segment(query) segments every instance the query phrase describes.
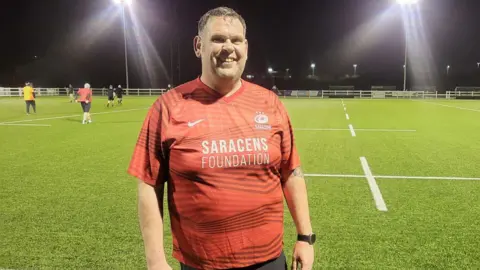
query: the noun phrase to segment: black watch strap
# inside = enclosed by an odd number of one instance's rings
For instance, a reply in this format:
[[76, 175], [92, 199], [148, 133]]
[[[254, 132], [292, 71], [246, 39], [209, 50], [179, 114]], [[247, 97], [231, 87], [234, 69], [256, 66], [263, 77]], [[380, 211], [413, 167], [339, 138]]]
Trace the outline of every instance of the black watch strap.
[[316, 235], [313, 233], [310, 235], [304, 235], [298, 234], [297, 237], [297, 241], [300, 241], [310, 243], [308, 244], [313, 245], [315, 243], [316, 239]]

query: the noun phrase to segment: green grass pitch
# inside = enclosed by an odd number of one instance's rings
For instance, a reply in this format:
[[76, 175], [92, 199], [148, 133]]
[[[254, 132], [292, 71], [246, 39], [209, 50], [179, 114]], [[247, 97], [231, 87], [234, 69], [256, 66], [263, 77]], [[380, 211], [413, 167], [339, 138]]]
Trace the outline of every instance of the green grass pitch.
[[[346, 99], [323, 100], [315, 99], [283, 99], [291, 116], [304, 169], [307, 174], [329, 174], [329, 177], [307, 177], [310, 207], [313, 226], [318, 236], [314, 269], [480, 269], [480, 181], [440, 179], [453, 177], [480, 178], [480, 102], [435, 100], [368, 100]], [[41, 97], [37, 99], [38, 114], [25, 116], [23, 100], [14, 97], [0, 100], [0, 160], [0, 268], [17, 269], [145, 269], [144, 251], [136, 213], [136, 181], [126, 171], [144, 116], [156, 97], [125, 97], [123, 106], [104, 108], [105, 98], [95, 97], [92, 109], [94, 124], [82, 125], [80, 104], [70, 104], [67, 97]], [[374, 176], [388, 176], [392, 178], [375, 177], [388, 211], [384, 212], [377, 209], [359, 158], [365, 157]], [[295, 228], [286, 207], [285, 251], [289, 260], [295, 239]], [[167, 216], [166, 233], [166, 253], [173, 268], [178, 269], [178, 263], [171, 258], [171, 240]], [[431, 179], [406, 179], [402, 176], [435, 177]], [[356, 133], [353, 138], [349, 124]]]

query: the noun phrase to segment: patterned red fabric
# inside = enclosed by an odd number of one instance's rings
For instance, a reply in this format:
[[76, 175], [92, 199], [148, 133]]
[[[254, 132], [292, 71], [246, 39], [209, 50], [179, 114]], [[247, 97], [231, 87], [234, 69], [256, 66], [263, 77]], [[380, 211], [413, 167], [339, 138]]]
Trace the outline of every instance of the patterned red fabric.
[[242, 87], [229, 97], [222, 96], [197, 79], [171, 90], [159, 98], [149, 111], [140, 133], [128, 171], [132, 175], [151, 185], [168, 184], [168, 199], [173, 239], [173, 255], [182, 263], [200, 269], [219, 269], [243, 267], [266, 261], [279, 256], [283, 247], [283, 210], [282, 171], [290, 171], [301, 165], [294, 143], [293, 131], [287, 112], [275, 93], [256, 85], [242, 81]]

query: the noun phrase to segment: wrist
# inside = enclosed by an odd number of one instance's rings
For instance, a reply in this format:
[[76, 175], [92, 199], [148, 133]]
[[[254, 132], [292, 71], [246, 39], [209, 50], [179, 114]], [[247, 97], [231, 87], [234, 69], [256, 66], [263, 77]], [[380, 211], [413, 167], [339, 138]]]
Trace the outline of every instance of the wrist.
[[304, 235], [309, 235], [313, 233], [313, 230], [311, 226], [304, 226], [297, 229], [297, 234]]
[[312, 245], [316, 242], [316, 235], [313, 233], [309, 233], [311, 234], [297, 234], [297, 242], [304, 242], [309, 244]]

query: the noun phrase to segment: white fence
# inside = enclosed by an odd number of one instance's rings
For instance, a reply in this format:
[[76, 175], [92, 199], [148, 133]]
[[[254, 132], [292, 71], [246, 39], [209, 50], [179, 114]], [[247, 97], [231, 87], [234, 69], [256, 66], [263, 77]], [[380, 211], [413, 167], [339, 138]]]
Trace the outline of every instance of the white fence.
[[[287, 98], [348, 98], [371, 99], [480, 99], [480, 91], [448, 91], [443, 94], [439, 94], [438, 91], [400, 91], [356, 90], [278, 90], [277, 94], [282, 97]], [[131, 96], [158, 96], [164, 94], [168, 89], [124, 89], [124, 94]], [[68, 94], [65, 88], [35, 88], [37, 96], [64, 96]], [[7, 97], [22, 96], [22, 88], [4, 88], [0, 87], [0, 97]], [[97, 96], [103, 96], [107, 95], [107, 89], [95, 88], [93, 89], [93, 94]]]
[[[23, 88], [6, 88], [0, 87], [0, 97], [5, 97], [22, 96], [23, 92]], [[39, 96], [58, 96], [60, 93], [60, 88], [35, 88], [36, 95]]]
[[480, 91], [476, 92], [468, 91], [448, 91], [443, 94], [438, 93], [438, 91], [394, 91], [350, 90], [325, 90], [321, 91], [311, 90], [281, 90], [276, 93], [283, 98], [321, 98], [325, 99], [332, 98], [345, 98], [368, 99], [480, 99]]
[[[167, 91], [167, 89], [123, 89], [124, 94], [134, 96], [156, 96], [161, 95]], [[63, 88], [34, 88], [37, 96], [56, 96], [67, 95], [67, 89]], [[6, 88], [0, 87], [0, 97], [7, 97], [22, 96], [23, 92], [23, 88]], [[104, 88], [92, 88], [93, 94], [96, 96], [106, 96], [108, 89]], [[75, 89], [76, 92], [79, 89]]]

